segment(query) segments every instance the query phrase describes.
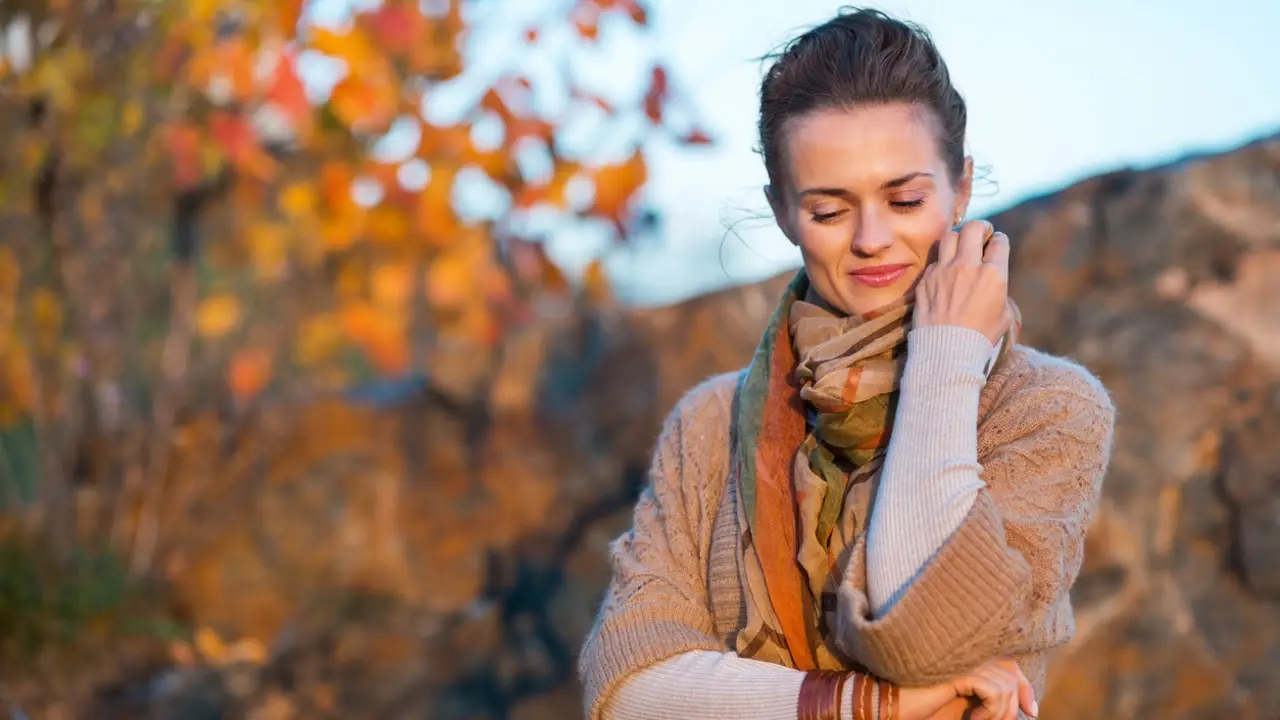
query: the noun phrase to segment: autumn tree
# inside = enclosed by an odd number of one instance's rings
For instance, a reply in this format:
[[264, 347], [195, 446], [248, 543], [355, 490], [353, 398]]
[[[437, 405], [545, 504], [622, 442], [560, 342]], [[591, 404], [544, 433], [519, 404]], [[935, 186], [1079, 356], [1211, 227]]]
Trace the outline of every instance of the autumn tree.
[[[605, 286], [598, 262], [573, 283], [549, 258], [544, 241], [567, 224], [591, 223], [623, 243], [648, 211], [636, 198], [647, 177], [646, 142], [708, 143], [660, 61], [647, 66], [641, 91], [630, 96], [583, 82], [580, 71], [611, 32], [645, 36], [646, 10], [637, 0], [548, 1], [544, 15], [520, 34], [481, 48], [469, 45], [472, 34], [502, 14], [501, 3], [453, 0], [390, 0], [347, 13], [339, 22], [315, 23], [301, 0], [28, 0], [0, 5], [6, 40], [0, 80], [0, 223], [0, 465], [6, 509], [31, 505], [50, 539], [65, 547], [76, 532], [108, 537], [141, 573], [153, 560], [155, 495], [171, 461], [173, 431], [193, 417], [213, 413], [229, 426], [269, 402], [298, 402], [373, 378], [420, 373], [437, 382], [454, 366], [480, 377], [507, 336], [586, 287], [590, 296]], [[80, 486], [93, 486], [96, 504], [77, 501]], [[468, 393], [473, 377], [452, 388]]]

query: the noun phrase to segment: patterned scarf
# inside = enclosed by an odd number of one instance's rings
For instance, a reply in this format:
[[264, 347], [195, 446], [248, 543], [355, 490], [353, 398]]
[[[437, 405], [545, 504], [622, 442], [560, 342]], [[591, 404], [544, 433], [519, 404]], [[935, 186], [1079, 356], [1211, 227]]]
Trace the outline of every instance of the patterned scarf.
[[[849, 668], [827, 630], [834, 625], [836, 588], [855, 540], [866, 524], [871, 489], [881, 469], [890, 438], [899, 380], [904, 366], [913, 304], [910, 296], [862, 316], [840, 317], [804, 300], [810, 287], [802, 269], [784, 293], [739, 388], [735, 466], [741, 546], [740, 572], [746, 598], [747, 622], [735, 641], [739, 655], [803, 670]], [[1013, 345], [1020, 324], [1016, 307], [1010, 303], [1016, 321], [1001, 345], [997, 366]]]

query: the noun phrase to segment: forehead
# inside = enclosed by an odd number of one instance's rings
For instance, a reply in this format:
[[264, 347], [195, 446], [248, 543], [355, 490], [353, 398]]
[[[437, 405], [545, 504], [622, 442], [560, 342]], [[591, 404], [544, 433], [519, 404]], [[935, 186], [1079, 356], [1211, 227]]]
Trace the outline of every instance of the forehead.
[[912, 172], [938, 172], [942, 164], [934, 126], [927, 110], [903, 103], [872, 105], [851, 109], [829, 109], [811, 112], [794, 120], [786, 134], [786, 157], [791, 179], [798, 187], [820, 185], [839, 187], [874, 186]]

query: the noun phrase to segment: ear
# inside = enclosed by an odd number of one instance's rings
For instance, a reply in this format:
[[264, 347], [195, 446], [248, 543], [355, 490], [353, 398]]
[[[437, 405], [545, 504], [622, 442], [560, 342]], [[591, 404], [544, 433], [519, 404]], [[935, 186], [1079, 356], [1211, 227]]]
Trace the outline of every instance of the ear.
[[[968, 210], [972, 195], [974, 165], [972, 156], [965, 156], [961, 177], [957, 186], [953, 219], [963, 220]], [[954, 225], [960, 225], [957, 221]]]
[[796, 240], [791, 221], [791, 216], [787, 213], [785, 202], [780, 198], [771, 185], [764, 185], [763, 190], [772, 212], [777, 225], [787, 239], [794, 245]]

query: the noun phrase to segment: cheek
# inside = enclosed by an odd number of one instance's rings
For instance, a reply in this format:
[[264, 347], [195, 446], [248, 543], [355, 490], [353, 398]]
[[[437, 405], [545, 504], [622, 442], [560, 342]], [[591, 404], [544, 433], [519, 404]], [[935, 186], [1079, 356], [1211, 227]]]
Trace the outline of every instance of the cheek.
[[929, 256], [933, 247], [951, 228], [950, 222], [951, 218], [949, 213], [943, 213], [932, 209], [927, 212], [920, 213], [910, 219], [900, 237], [916, 257], [923, 258]]
[[811, 266], [825, 266], [839, 263], [842, 257], [850, 251], [849, 231], [838, 224], [833, 226], [824, 226], [808, 222], [799, 222], [797, 234], [798, 245], [806, 264]]

